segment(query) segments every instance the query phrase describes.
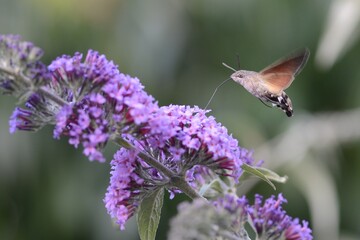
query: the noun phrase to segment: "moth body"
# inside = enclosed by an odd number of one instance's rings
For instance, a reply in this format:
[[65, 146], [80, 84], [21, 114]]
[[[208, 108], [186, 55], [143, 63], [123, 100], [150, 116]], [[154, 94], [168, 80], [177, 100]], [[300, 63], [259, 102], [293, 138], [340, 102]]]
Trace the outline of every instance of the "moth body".
[[232, 74], [231, 77], [233, 80], [241, 85], [250, 93], [256, 97], [259, 98], [267, 91], [266, 87], [265, 87], [261, 78], [258, 73], [254, 71], [240, 70]]

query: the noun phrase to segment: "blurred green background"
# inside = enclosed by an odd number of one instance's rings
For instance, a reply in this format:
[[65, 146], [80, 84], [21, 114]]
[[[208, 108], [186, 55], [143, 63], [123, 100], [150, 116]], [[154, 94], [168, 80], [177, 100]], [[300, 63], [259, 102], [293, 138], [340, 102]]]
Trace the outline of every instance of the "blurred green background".
[[[285, 208], [290, 215], [309, 220], [316, 239], [360, 239], [360, 233], [360, 170], [360, 45], [359, 38], [360, 0], [305, 0], [301, 1], [237, 0], [151, 0], [147, 1], [85, 0], [0, 0], [0, 34], [15, 33], [45, 50], [44, 62], [48, 64], [59, 55], [86, 52], [89, 48], [97, 50], [116, 62], [122, 72], [139, 77], [148, 92], [159, 101], [159, 105], [178, 104], [205, 106], [215, 87], [232, 73], [220, 64], [224, 62], [238, 69], [236, 55], [239, 55], [241, 69], [260, 70], [277, 59], [297, 49], [307, 46], [311, 52], [309, 63], [287, 91], [293, 102], [295, 113], [294, 118], [287, 118], [281, 110], [267, 108], [236, 83], [230, 81], [220, 89], [210, 105], [211, 113], [238, 139], [241, 146], [254, 150], [256, 158], [265, 160], [266, 166], [288, 176], [290, 180], [275, 191], [264, 183], [249, 182], [239, 192], [259, 193], [268, 196], [282, 192], [289, 201]], [[134, 218], [128, 223], [125, 231], [120, 231], [113, 224], [102, 202], [109, 180], [109, 162], [116, 149], [111, 143], [106, 149], [107, 163], [90, 162], [81, 154], [81, 150], [69, 146], [66, 139], [53, 140], [51, 127], [47, 127], [36, 133], [19, 132], [10, 136], [8, 129], [8, 119], [15, 105], [15, 99], [0, 95], [0, 239], [138, 239]], [[166, 239], [169, 219], [176, 213], [176, 204], [188, 198], [178, 195], [175, 200], [165, 202], [157, 239]]]

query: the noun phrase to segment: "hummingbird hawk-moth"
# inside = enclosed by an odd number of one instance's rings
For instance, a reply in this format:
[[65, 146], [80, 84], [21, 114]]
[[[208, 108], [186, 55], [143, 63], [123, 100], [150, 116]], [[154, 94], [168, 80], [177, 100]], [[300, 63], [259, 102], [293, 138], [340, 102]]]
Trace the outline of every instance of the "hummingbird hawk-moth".
[[277, 61], [259, 72], [244, 70], [235, 71], [231, 76], [231, 79], [240, 84], [250, 93], [264, 103], [269, 103], [282, 109], [289, 118], [293, 115], [293, 109], [291, 100], [284, 91], [286, 89], [290, 86], [295, 77], [304, 67], [308, 59], [310, 53], [308, 49], [304, 49], [294, 53], [287, 57]]

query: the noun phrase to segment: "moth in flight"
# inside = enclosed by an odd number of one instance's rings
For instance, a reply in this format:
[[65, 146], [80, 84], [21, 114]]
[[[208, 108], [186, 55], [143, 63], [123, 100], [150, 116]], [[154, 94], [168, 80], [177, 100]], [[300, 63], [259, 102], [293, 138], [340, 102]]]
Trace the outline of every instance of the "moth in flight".
[[294, 53], [287, 57], [277, 61], [259, 72], [244, 70], [235, 71], [231, 76], [231, 79], [240, 84], [249, 92], [265, 104], [269, 103], [282, 109], [289, 118], [293, 115], [293, 109], [291, 100], [284, 91], [286, 89], [290, 86], [296, 76], [298, 75], [305, 65], [309, 57], [310, 52], [307, 48]]

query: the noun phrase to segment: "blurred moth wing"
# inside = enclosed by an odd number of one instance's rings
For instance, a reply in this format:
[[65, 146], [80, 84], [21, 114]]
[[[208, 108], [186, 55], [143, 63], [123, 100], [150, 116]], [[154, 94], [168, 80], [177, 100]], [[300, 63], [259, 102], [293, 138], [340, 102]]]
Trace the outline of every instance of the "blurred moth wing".
[[284, 59], [281, 59], [270, 65], [264, 69], [259, 72], [260, 77], [268, 91], [274, 94], [279, 95], [286, 89], [290, 86], [295, 77], [304, 67], [307, 62], [310, 53], [308, 49], [306, 48], [302, 50], [292, 54], [288, 57]]

